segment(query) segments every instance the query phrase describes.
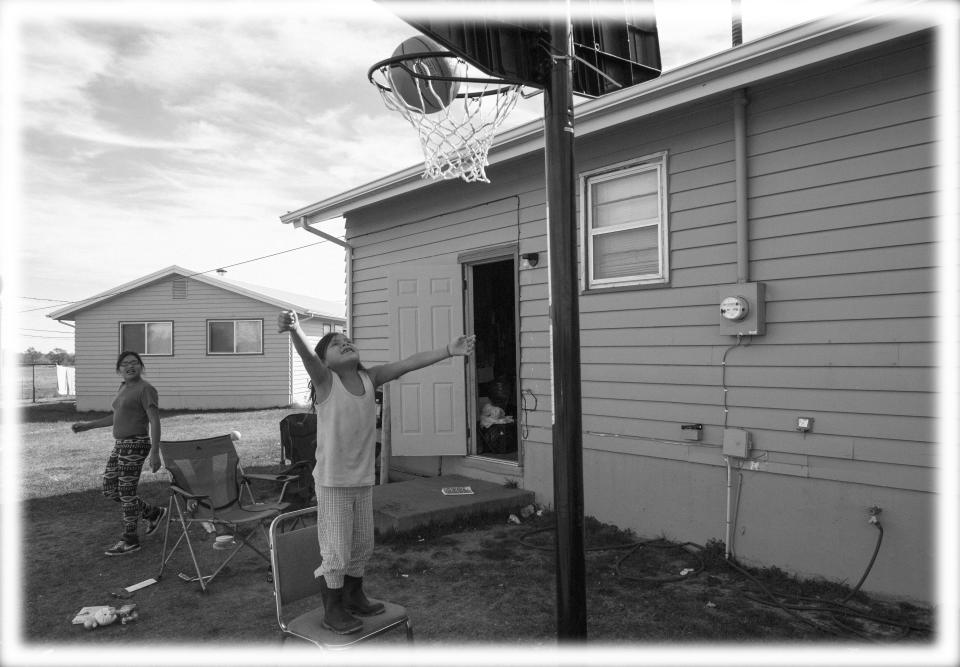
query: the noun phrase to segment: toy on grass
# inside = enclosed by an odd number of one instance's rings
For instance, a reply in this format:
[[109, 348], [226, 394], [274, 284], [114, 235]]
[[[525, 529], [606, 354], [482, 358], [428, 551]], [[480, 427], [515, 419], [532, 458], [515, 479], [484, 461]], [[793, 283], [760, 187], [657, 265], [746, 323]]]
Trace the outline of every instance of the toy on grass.
[[87, 629], [93, 629], [114, 623], [118, 618], [124, 624], [136, 620], [139, 616], [136, 604], [126, 604], [121, 607], [103, 606], [83, 607], [73, 619], [73, 624], [81, 624]]

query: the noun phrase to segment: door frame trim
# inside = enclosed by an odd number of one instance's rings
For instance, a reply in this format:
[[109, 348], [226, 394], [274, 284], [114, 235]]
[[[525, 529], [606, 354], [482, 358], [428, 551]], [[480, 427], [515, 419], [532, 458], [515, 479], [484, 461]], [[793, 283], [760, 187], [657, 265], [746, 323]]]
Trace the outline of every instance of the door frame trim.
[[[519, 249], [519, 244], [512, 242], [492, 246], [483, 249], [461, 253], [457, 258], [463, 268], [464, 290], [464, 326], [465, 335], [475, 335], [473, 281], [473, 267], [480, 265], [506, 261], [512, 262], [514, 290], [514, 324], [515, 366], [514, 399], [520, 407], [520, 371], [521, 363], [520, 318]], [[465, 394], [467, 432], [467, 458], [516, 467], [523, 465], [523, 443], [519, 421], [517, 421], [517, 458], [515, 462], [489, 458], [476, 453], [476, 441], [478, 436], [475, 417], [478, 403], [476, 365], [476, 358], [472, 354], [467, 360], [465, 377], [466, 383]]]

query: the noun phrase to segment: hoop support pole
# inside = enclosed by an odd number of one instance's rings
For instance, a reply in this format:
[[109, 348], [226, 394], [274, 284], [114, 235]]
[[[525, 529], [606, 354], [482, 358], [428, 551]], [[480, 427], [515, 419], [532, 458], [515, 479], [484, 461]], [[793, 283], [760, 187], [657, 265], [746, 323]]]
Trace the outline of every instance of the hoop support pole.
[[[574, 211], [575, 207], [574, 120], [572, 84], [572, 29], [566, 11], [561, 13], [565, 20], [555, 19], [550, 26], [551, 44], [563, 51], [550, 60], [549, 75], [544, 97], [546, 193], [548, 208], [547, 216], [553, 403], [552, 419], [554, 500], [556, 516], [556, 553], [557, 633], [559, 641], [573, 643], [586, 641], [586, 609], [582, 442], [582, 412], [577, 264]], [[565, 8], [567, 2], [560, 0], [559, 4]]]

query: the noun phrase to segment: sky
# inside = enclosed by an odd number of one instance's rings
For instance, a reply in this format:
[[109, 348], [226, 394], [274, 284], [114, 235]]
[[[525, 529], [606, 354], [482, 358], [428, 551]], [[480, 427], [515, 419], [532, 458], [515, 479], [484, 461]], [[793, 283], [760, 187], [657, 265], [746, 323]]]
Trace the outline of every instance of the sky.
[[[340, 247], [279, 221], [280, 215], [423, 162], [415, 131], [395, 112], [388, 111], [367, 79], [368, 68], [417, 31], [372, 0], [341, 2], [179, 2], [0, 0], [4, 127], [2, 138], [4, 191], [3, 232], [3, 349], [75, 350], [71, 327], [46, 317], [48, 312], [175, 264], [198, 273], [226, 267], [228, 278], [339, 302], [344, 301], [344, 260]], [[664, 71], [720, 51], [730, 46], [730, 1], [657, 0], [656, 10]], [[859, 3], [852, 0], [782, 2], [742, 0], [744, 41]], [[541, 95], [521, 102], [505, 123], [504, 130], [542, 116]], [[320, 228], [341, 237], [343, 220], [331, 220]]]

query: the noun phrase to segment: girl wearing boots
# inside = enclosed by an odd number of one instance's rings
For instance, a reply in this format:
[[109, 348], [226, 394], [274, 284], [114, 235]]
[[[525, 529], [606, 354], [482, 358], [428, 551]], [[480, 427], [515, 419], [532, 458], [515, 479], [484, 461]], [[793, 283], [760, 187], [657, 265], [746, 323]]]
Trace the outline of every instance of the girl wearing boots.
[[142, 518], [146, 524], [145, 534], [149, 536], [157, 530], [166, 514], [166, 508], [150, 506], [136, 494], [143, 465], [148, 459], [151, 472], [156, 473], [160, 467], [159, 443], [161, 436], [157, 390], [142, 377], [144, 366], [139, 354], [132, 351], [120, 352], [116, 365], [116, 372], [123, 379], [112, 405], [113, 410], [109, 415], [94, 421], [73, 423], [72, 431], [79, 432], [102, 427], [112, 426], [115, 444], [103, 474], [103, 496], [121, 503], [123, 531], [122, 539], [104, 552], [108, 557], [132, 554], [140, 549], [138, 525]]
[[407, 373], [433, 364], [449, 357], [470, 355], [474, 347], [474, 337], [460, 337], [440, 349], [415, 354], [405, 359], [367, 369], [360, 363], [359, 354], [350, 339], [341, 333], [326, 334], [313, 349], [301, 330], [295, 312], [285, 311], [278, 316], [279, 331], [290, 331], [295, 347], [311, 379], [311, 400], [317, 414], [317, 461], [314, 472], [318, 509], [318, 535], [322, 557], [316, 576], [320, 577], [325, 611], [322, 625], [338, 634], [358, 632], [363, 625], [355, 616], [369, 616], [384, 612], [383, 604], [370, 602], [362, 588], [363, 571], [374, 549], [373, 488], [375, 479], [376, 408], [374, 395], [376, 388]]

